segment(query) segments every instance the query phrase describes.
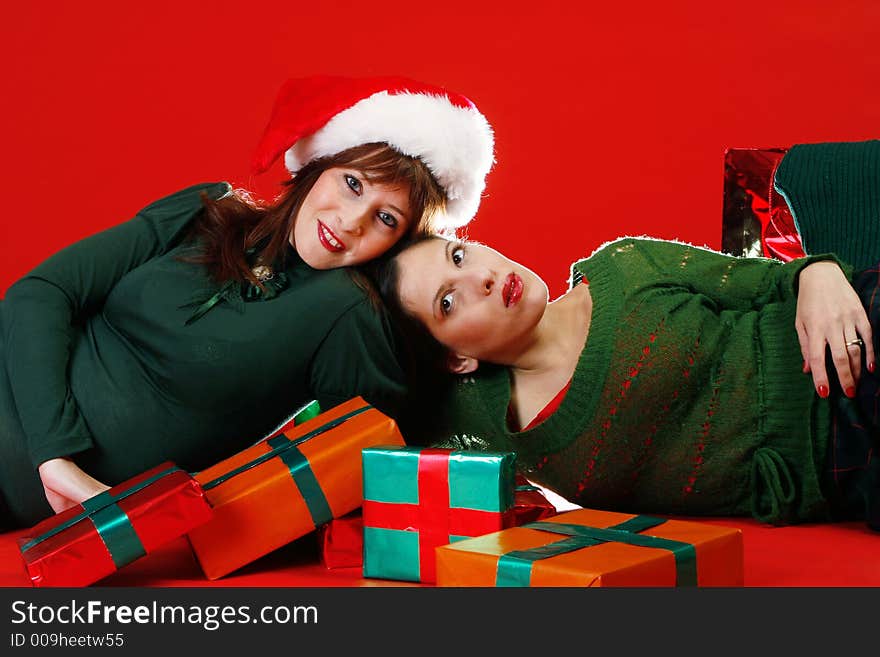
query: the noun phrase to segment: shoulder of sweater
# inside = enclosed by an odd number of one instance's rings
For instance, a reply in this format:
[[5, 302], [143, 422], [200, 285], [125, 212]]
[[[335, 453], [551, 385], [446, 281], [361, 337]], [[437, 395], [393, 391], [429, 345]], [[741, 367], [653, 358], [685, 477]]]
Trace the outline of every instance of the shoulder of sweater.
[[196, 184], [185, 188], [156, 200], [143, 208], [138, 213], [159, 219], [184, 214], [190, 214], [202, 208], [202, 194], [216, 201], [235, 192], [229, 182], [211, 182]]
[[503, 397], [509, 389], [509, 367], [488, 363], [480, 363], [478, 369], [472, 373], [464, 375], [451, 375], [445, 382], [442, 398], [442, 405], [453, 414], [468, 407], [481, 413], [486, 413], [485, 401]]
[[695, 248], [708, 251], [719, 252], [705, 244], [701, 245], [688, 241], [677, 239], [661, 238], [645, 235], [631, 236], [623, 236], [607, 242], [598, 247], [593, 253], [593, 255], [610, 247], [614, 246], [621, 247], [630, 244], [643, 245], [649, 247], [657, 245], [675, 245], [683, 247]]
[[326, 269], [313, 271], [310, 284], [324, 305], [326, 312], [336, 314], [340, 319], [344, 317], [357, 318], [361, 321], [376, 321], [383, 324], [389, 324], [388, 315], [377, 294], [375, 298], [369, 292], [356, 282], [347, 268]]
[[446, 440], [467, 437], [469, 442], [468, 448], [476, 448], [476, 442], [482, 442], [482, 449], [500, 447], [504, 441], [507, 404], [509, 400], [509, 379], [508, 368], [490, 364], [481, 364], [478, 370], [472, 374], [455, 377], [436, 407], [443, 410], [434, 418], [421, 420], [435, 425], [434, 440], [441, 439]]
[[487, 363], [481, 363], [479, 368], [473, 374], [456, 376], [452, 387], [450, 397], [452, 406], [462, 410], [467, 409], [478, 414], [486, 416], [487, 421], [493, 409], [502, 408], [506, 410], [510, 389], [509, 378], [509, 368], [505, 366]]
[[641, 235], [626, 235], [605, 242], [599, 246], [588, 256], [572, 263], [570, 270], [569, 284], [576, 281], [578, 273], [585, 274], [585, 269], [591, 263], [609, 258], [619, 253], [625, 253], [635, 249], [642, 251], [650, 251], [657, 247], [663, 248], [669, 246], [675, 248], [684, 247], [714, 253], [720, 253], [716, 250], [706, 245], [700, 245], [682, 240], [676, 239], [660, 238], [643, 234]]

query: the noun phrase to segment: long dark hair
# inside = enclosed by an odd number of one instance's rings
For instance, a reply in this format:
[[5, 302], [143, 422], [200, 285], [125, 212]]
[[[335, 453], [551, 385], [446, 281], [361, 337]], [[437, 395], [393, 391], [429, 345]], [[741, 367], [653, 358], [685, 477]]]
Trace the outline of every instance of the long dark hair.
[[399, 256], [402, 252], [416, 245], [426, 241], [445, 238], [437, 235], [429, 234], [420, 234], [400, 245], [395, 253], [379, 259], [363, 269], [375, 285], [381, 299], [395, 326], [400, 345], [399, 354], [401, 358], [411, 386], [423, 386], [430, 381], [438, 382], [452, 377], [446, 367], [449, 350], [432, 336], [425, 325], [414, 317], [403, 307], [399, 292], [400, 277]]
[[[350, 167], [359, 171], [373, 183], [392, 185], [408, 184], [412, 220], [409, 235], [434, 233], [437, 215], [445, 209], [446, 195], [421, 159], [404, 155], [383, 143], [370, 143], [351, 148], [336, 154], [309, 162], [292, 178], [284, 183], [285, 189], [273, 203], [265, 204], [253, 200], [247, 192], [239, 190], [218, 200], [203, 197], [204, 211], [196, 221], [189, 236], [201, 245], [199, 252], [186, 259], [205, 266], [214, 280], [220, 283], [232, 280], [248, 281], [262, 287], [252, 271], [255, 262], [273, 263], [283, 258], [297, 214], [304, 200], [322, 173], [332, 167]], [[257, 257], [249, 261], [247, 251], [258, 248]], [[355, 274], [354, 279], [363, 287], [365, 283]]]

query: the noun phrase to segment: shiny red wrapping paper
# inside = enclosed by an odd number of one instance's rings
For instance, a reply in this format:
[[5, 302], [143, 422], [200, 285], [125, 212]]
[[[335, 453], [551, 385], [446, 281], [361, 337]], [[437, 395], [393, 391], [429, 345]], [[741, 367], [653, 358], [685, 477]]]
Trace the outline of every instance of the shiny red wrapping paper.
[[540, 489], [532, 485], [523, 475], [517, 474], [515, 479], [514, 502], [514, 523], [517, 527], [530, 522], [535, 522], [556, 515], [557, 511], [551, 502], [541, 493]]
[[333, 520], [319, 529], [318, 537], [321, 551], [321, 559], [324, 566], [329, 569], [354, 567], [361, 568], [363, 564], [363, 519], [360, 510]]
[[721, 251], [738, 256], [760, 256], [777, 259], [786, 262], [804, 255], [802, 244], [791, 212], [785, 200], [773, 186], [775, 171], [788, 149], [782, 148], [728, 148], [725, 153], [724, 194]]
[[[127, 518], [145, 553], [149, 553], [210, 519], [212, 511], [199, 484], [187, 472], [177, 469], [122, 499], [114, 502]], [[116, 571], [118, 567], [90, 515], [22, 552], [25, 567], [34, 587], [78, 587], [87, 586]], [[36, 524], [19, 542], [20, 549], [58, 527], [85, 513], [83, 505], [78, 505]], [[112, 496], [120, 495], [173, 466], [171, 463], [164, 463], [112, 488], [108, 491]]]

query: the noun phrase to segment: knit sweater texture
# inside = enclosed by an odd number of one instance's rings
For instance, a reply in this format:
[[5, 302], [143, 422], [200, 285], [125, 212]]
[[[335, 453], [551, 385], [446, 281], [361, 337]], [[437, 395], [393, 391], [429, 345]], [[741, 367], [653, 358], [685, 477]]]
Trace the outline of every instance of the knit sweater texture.
[[829, 431], [829, 405], [815, 394], [811, 377], [802, 373], [802, 359], [795, 329], [797, 273], [810, 262], [833, 256], [815, 256], [786, 263], [762, 258], [735, 258], [688, 244], [642, 238], [625, 238], [608, 244], [572, 266], [572, 285], [587, 277], [593, 302], [589, 334], [566, 395], [556, 412], [544, 422], [525, 432], [511, 432], [504, 421], [511, 391], [507, 368], [483, 365], [473, 376], [460, 379], [438, 405], [444, 411], [424, 420], [422, 440], [461, 449], [513, 450], [519, 466], [533, 480], [586, 507], [624, 511], [696, 515], [747, 515], [778, 524], [830, 517], [821, 482]]
[[774, 186], [785, 199], [793, 215], [805, 253], [832, 252], [858, 269], [875, 266], [880, 245], [880, 144], [878, 140], [858, 142], [839, 142], [795, 145], [785, 154], [774, 176]]

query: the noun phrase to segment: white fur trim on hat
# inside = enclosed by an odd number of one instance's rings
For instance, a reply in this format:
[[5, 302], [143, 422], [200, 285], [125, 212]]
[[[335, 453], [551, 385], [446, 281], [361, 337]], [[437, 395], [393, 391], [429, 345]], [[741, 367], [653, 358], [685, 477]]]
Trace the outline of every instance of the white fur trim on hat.
[[491, 127], [483, 115], [474, 107], [466, 108], [453, 105], [445, 96], [414, 93], [389, 93], [383, 90], [338, 113], [316, 132], [297, 141], [285, 154], [285, 166], [293, 174], [313, 159], [328, 156], [364, 143], [385, 142], [403, 154], [421, 159], [432, 173], [447, 195], [447, 215], [441, 228], [452, 229], [465, 225], [477, 211], [485, 184], [485, 178], [494, 163], [494, 139]]

